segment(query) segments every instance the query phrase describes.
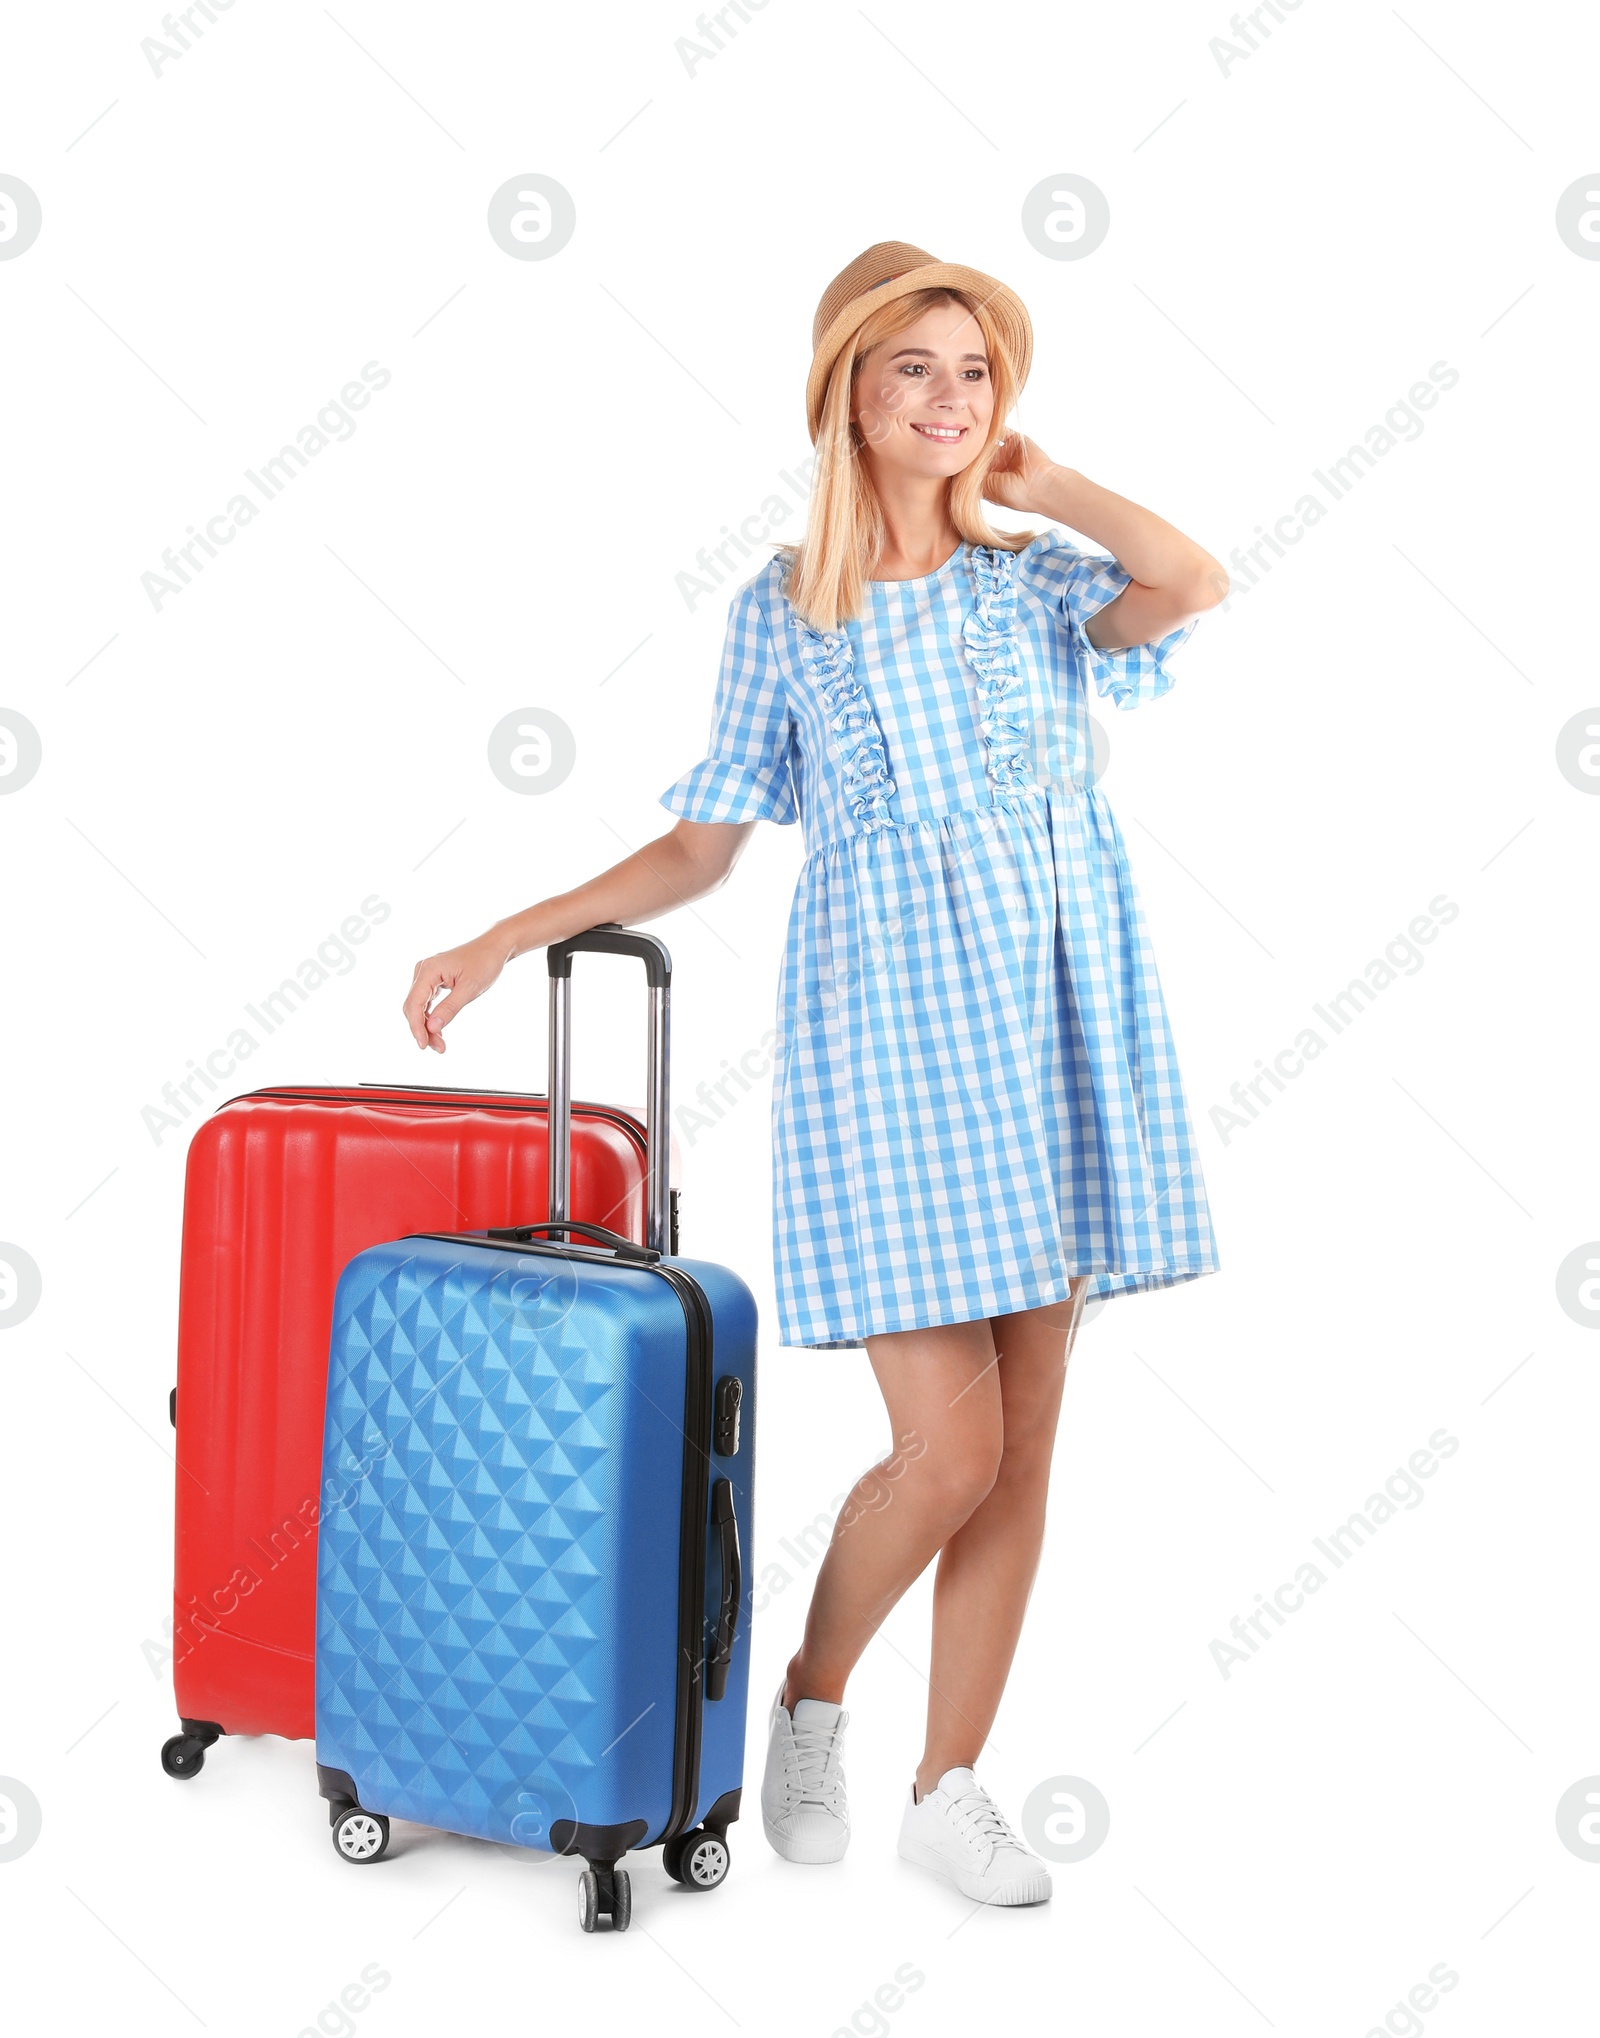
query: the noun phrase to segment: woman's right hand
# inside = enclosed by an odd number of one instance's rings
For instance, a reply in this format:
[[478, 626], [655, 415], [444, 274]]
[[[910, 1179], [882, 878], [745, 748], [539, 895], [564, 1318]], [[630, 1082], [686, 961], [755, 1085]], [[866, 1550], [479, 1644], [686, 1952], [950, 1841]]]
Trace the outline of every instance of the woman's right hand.
[[[404, 1007], [404, 1016], [417, 1046], [445, 1052], [444, 1028], [466, 1006], [494, 984], [510, 955], [505, 937], [492, 933], [419, 962]], [[429, 1004], [440, 989], [449, 993], [434, 1006]]]

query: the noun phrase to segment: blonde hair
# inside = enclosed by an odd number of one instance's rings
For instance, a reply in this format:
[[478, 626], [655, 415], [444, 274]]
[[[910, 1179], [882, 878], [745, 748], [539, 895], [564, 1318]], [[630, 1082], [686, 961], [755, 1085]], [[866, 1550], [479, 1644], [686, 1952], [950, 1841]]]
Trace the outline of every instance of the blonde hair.
[[850, 409], [862, 358], [874, 346], [909, 327], [936, 305], [947, 302], [963, 305], [981, 330], [987, 351], [994, 404], [987, 437], [977, 457], [949, 482], [948, 501], [951, 518], [963, 542], [1018, 552], [1038, 534], [995, 532], [983, 511], [983, 486], [1018, 393], [1016, 368], [984, 304], [964, 291], [942, 286], [914, 292], [871, 313], [845, 345], [831, 371], [821, 411], [805, 538], [802, 543], [777, 548], [786, 568], [785, 593], [796, 612], [812, 629], [834, 630], [861, 613], [870, 566], [876, 560], [887, 532], [882, 507], [865, 462], [858, 457]]

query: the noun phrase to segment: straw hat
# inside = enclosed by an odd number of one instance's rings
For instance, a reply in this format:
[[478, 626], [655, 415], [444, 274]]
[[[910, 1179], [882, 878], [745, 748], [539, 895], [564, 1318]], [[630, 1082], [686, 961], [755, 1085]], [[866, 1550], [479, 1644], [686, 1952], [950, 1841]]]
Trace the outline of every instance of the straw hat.
[[944, 286], [967, 292], [984, 305], [996, 322], [1015, 364], [1018, 390], [1025, 384], [1031, 363], [1032, 331], [1028, 314], [1020, 299], [998, 280], [965, 265], [940, 262], [928, 252], [905, 243], [887, 242], [869, 247], [834, 278], [823, 293], [813, 323], [814, 357], [806, 385], [809, 436], [815, 444], [829, 375], [843, 348], [863, 321], [881, 305], [921, 289]]

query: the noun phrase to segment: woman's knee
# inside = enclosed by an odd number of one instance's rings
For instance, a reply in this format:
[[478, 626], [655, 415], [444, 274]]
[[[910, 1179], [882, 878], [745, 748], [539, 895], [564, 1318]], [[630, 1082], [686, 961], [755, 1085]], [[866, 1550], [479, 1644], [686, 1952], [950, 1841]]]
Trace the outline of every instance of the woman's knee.
[[1025, 1493], [1048, 1484], [1061, 1408], [1064, 1371], [1059, 1355], [1049, 1348], [1036, 1348], [1031, 1355], [1032, 1363], [1008, 1368], [1004, 1383], [1002, 1447], [995, 1484], [1009, 1493]]
[[1054, 1424], [1044, 1419], [1035, 1423], [1008, 1425], [997, 1467], [994, 1487], [1013, 1495], [1041, 1494], [1048, 1486], [1053, 1455]]
[[931, 1441], [918, 1466], [923, 1500], [946, 1532], [958, 1526], [972, 1514], [993, 1489], [1000, 1474], [1004, 1450], [1002, 1426], [995, 1421], [948, 1432]]
[[897, 1442], [897, 1459], [904, 1470], [894, 1479], [928, 1515], [940, 1537], [950, 1534], [982, 1501], [998, 1475], [1003, 1439], [1001, 1392], [990, 1323], [976, 1322], [877, 1336], [868, 1340], [868, 1354], [885, 1398]]

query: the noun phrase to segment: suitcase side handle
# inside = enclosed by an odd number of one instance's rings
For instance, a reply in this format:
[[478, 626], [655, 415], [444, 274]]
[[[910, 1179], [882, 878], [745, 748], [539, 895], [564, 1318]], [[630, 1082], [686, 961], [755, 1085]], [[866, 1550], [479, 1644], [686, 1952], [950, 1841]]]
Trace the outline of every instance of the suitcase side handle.
[[501, 1228], [491, 1228], [486, 1235], [492, 1240], [526, 1244], [537, 1234], [579, 1234], [611, 1249], [617, 1258], [644, 1264], [654, 1264], [661, 1256], [654, 1248], [643, 1247], [604, 1226], [577, 1220], [560, 1220]]
[[725, 1477], [714, 1484], [711, 1506], [712, 1520], [720, 1538], [721, 1592], [715, 1644], [707, 1665], [707, 1699], [715, 1701], [724, 1697], [737, 1628], [742, 1589], [742, 1565], [732, 1485]]
[[549, 1029], [548, 1213], [552, 1224], [565, 1225], [570, 1207], [571, 1125], [570, 1033], [571, 1029], [571, 958], [578, 951], [632, 955], [645, 964], [648, 991], [648, 1045], [646, 1103], [646, 1246], [661, 1254], [676, 1246], [669, 1234], [669, 1083], [671, 959], [665, 944], [653, 936], [626, 929], [617, 923], [604, 923], [549, 946], [547, 956], [550, 984]]

